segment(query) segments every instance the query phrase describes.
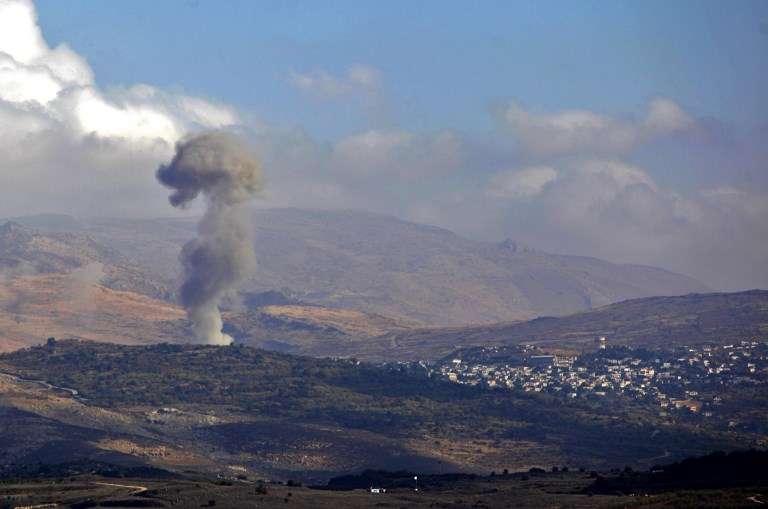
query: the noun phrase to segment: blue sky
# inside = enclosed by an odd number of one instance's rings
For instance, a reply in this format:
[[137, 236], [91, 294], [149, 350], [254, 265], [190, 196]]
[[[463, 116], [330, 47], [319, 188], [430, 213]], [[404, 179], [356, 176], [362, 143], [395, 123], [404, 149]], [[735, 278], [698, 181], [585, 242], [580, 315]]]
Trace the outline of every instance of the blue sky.
[[768, 115], [768, 57], [768, 1], [631, 1], [537, 2], [399, 1], [274, 2], [181, 0], [115, 2], [42, 0], [37, 2], [41, 27], [51, 45], [65, 41], [87, 58], [102, 86], [142, 82], [221, 99], [284, 126], [301, 125], [323, 140], [359, 130], [371, 122], [353, 108], [314, 100], [287, 84], [290, 72], [307, 72], [320, 68], [336, 73], [355, 63], [373, 66], [382, 71], [382, 87], [391, 111], [390, 124], [416, 130], [452, 128], [483, 132], [492, 123], [487, 109], [496, 101], [514, 97], [532, 109], [551, 110], [581, 108], [612, 115], [637, 113], [651, 96], [670, 97], [695, 115], [746, 124], [762, 123]]

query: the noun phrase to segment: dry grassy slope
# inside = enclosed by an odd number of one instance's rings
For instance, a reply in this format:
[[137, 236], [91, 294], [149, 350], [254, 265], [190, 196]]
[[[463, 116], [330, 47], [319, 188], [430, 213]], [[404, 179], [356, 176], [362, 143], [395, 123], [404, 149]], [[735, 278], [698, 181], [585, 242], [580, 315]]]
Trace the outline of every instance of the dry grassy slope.
[[177, 435], [160, 433], [147, 424], [145, 410], [109, 409], [84, 403], [65, 391], [55, 389], [33, 382], [23, 381], [0, 373], [0, 455], [19, 463], [31, 462], [60, 463], [84, 458], [123, 465], [151, 465], [162, 468], [179, 469], [193, 468], [202, 471], [219, 470], [221, 466], [210, 460], [205, 452], [196, 448], [193, 440], [182, 432]]
[[242, 312], [225, 314], [225, 329], [237, 339], [252, 346], [291, 353], [318, 356], [334, 356], [358, 345], [388, 332], [405, 331], [418, 325], [414, 323], [348, 309], [328, 308], [310, 305], [270, 305]]
[[594, 340], [600, 336], [606, 336], [612, 344], [624, 344], [640, 347], [667, 347], [673, 344], [730, 343], [746, 339], [758, 339], [764, 341], [768, 338], [768, 290], [755, 290], [733, 293], [694, 294], [676, 297], [655, 297], [630, 300], [602, 307], [595, 310], [563, 317], [545, 317], [523, 322], [483, 326], [417, 330], [390, 333], [358, 346], [351, 354], [368, 359], [434, 359], [448, 354], [460, 347], [502, 344], [533, 343], [543, 346], [575, 349], [594, 348]]
[[113, 290], [100, 285], [86, 285], [76, 279], [69, 273], [17, 277], [7, 280], [0, 288], [0, 351], [6, 351], [41, 343], [48, 337], [70, 337], [126, 344], [146, 344], [166, 341], [175, 343], [184, 339], [183, 311], [174, 305], [132, 292]]
[[288, 320], [300, 320], [319, 325], [335, 327], [347, 334], [358, 336], [376, 336], [398, 330], [407, 330], [415, 326], [415, 323], [395, 320], [383, 316], [364, 313], [356, 310], [327, 308], [316, 306], [287, 305], [283, 306], [271, 305], [259, 309], [263, 312], [272, 316]]
[[[186, 342], [188, 327], [183, 310], [176, 305], [131, 292], [113, 290], [101, 285], [93, 285], [79, 280], [70, 273], [8, 277], [0, 288], [0, 351], [9, 351], [41, 343], [48, 337], [77, 338], [123, 344], [148, 344], [162, 342]], [[383, 317], [345, 309], [331, 309], [315, 306], [290, 305], [286, 306], [268, 306], [245, 312], [225, 314], [226, 324], [238, 339], [255, 346], [275, 347], [284, 344], [283, 350], [320, 355], [334, 354], [352, 342], [364, 341], [386, 332], [406, 330], [408, 324]]]
[[168, 299], [171, 295], [168, 286], [170, 280], [130, 260], [114, 249], [109, 248], [95, 241], [90, 237], [79, 232], [52, 232], [42, 233], [14, 222], [0, 223], [0, 277], [6, 278], [21, 274], [43, 274], [68, 272], [73, 269], [92, 266], [91, 272], [96, 274], [104, 285], [115, 290], [126, 290], [144, 294], [151, 297]]

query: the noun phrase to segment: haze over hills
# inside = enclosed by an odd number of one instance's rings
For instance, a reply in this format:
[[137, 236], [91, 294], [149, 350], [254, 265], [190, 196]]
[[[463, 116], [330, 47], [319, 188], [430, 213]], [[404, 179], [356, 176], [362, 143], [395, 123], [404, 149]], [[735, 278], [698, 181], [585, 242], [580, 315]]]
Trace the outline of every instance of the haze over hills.
[[[392, 217], [356, 211], [327, 211], [292, 209], [273, 209], [254, 211], [258, 271], [242, 288], [243, 293], [277, 290], [308, 303], [339, 308], [347, 308], [431, 326], [462, 325], [526, 319], [537, 316], [569, 314], [626, 299], [656, 295], [675, 295], [705, 291], [707, 287], [691, 278], [652, 267], [611, 263], [593, 258], [547, 254], [509, 241], [494, 243], [471, 241], [444, 229], [402, 221]], [[35, 216], [14, 221], [61, 235], [62, 230], [78, 231], [152, 273], [165, 275], [156, 284], [176, 288], [170, 281], [179, 276], [178, 254], [181, 246], [194, 235], [195, 221], [186, 219], [80, 221], [58, 216]]]
[[173, 295], [168, 288], [169, 280], [145, 266], [131, 261], [118, 251], [96, 241], [79, 231], [78, 224], [75, 220], [65, 221], [66, 217], [52, 216], [52, 220], [45, 223], [57, 225], [64, 224], [74, 227], [72, 231], [48, 231], [44, 233], [16, 222], [10, 221], [0, 224], [0, 273], [5, 276], [66, 273], [76, 269], [88, 268], [88, 275], [111, 289], [136, 292], [153, 298], [168, 299]]

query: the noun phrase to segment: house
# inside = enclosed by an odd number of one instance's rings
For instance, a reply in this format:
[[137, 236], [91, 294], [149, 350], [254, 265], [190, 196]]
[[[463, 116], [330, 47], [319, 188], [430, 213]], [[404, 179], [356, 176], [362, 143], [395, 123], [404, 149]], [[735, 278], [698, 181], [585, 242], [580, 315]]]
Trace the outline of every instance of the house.
[[386, 493], [386, 489], [384, 488], [374, 487], [370, 487], [369, 491], [371, 492], [369, 493], [379, 494]]
[[544, 367], [551, 366], [556, 360], [555, 356], [551, 355], [533, 355], [528, 358], [528, 361], [531, 366], [538, 367]]

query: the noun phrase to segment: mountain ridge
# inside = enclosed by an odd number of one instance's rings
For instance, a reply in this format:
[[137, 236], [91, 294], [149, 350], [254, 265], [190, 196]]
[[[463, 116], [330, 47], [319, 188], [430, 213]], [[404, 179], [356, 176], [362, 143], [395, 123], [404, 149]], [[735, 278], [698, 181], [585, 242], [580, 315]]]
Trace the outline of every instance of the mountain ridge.
[[605, 335], [611, 344], [650, 348], [663, 346], [710, 343], [721, 344], [749, 339], [763, 339], [768, 336], [768, 290], [755, 289], [742, 292], [722, 292], [665, 297], [658, 296], [629, 300], [611, 304], [592, 310], [561, 317], [538, 317], [531, 320], [480, 326], [422, 329], [388, 333], [366, 344], [367, 350], [349, 354], [372, 360], [391, 359], [407, 360], [440, 358], [461, 347], [474, 346], [508, 345], [528, 343], [546, 347], [579, 350], [596, 348], [595, 339]]
[[[256, 254], [259, 261], [258, 271], [241, 288], [243, 293], [282, 291], [308, 303], [348, 309], [418, 322], [426, 326], [449, 326], [529, 319], [540, 315], [564, 315], [631, 298], [655, 295], [677, 295], [708, 290], [704, 285], [691, 278], [662, 269], [632, 264], [617, 264], [589, 257], [545, 253], [510, 239], [498, 243], [469, 240], [443, 228], [415, 223], [384, 215], [342, 210], [262, 209], [253, 212]], [[116, 219], [81, 220], [82, 232], [98, 242], [120, 252], [135, 264], [143, 264], [149, 271], [179, 282], [178, 254], [183, 244], [194, 236], [196, 224], [192, 218], [138, 220]], [[56, 229], [68, 222], [59, 218], [55, 222]], [[35, 224], [41, 228], [41, 217], [35, 217]]]

